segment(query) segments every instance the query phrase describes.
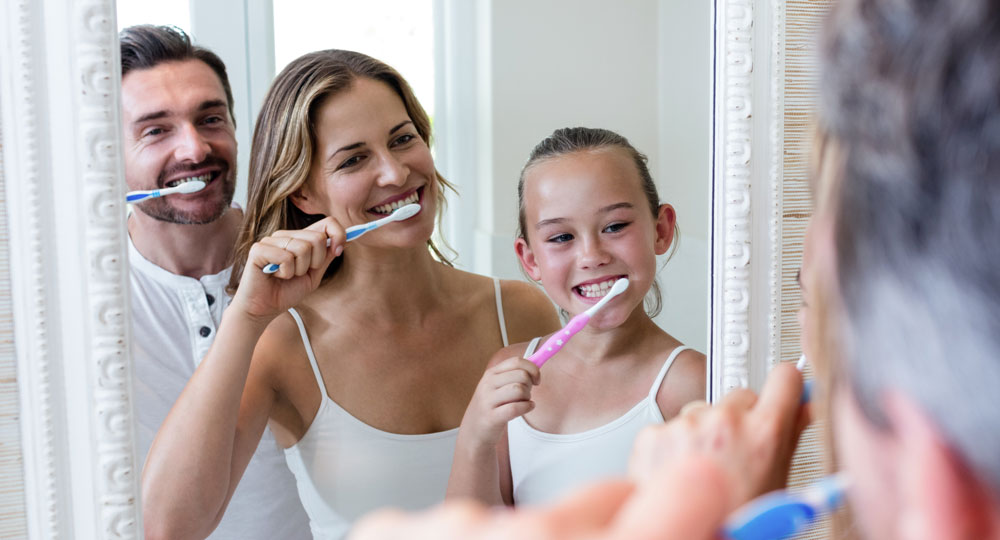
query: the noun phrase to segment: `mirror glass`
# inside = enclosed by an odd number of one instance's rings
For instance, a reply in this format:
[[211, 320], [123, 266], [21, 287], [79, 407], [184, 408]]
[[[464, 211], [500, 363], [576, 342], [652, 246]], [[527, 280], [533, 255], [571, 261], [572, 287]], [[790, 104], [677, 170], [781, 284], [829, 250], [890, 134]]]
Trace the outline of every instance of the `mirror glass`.
[[239, 173], [236, 200], [244, 203], [252, 124], [269, 80], [291, 60], [314, 49], [339, 48], [363, 51], [395, 67], [409, 82], [434, 122], [436, 167], [459, 189], [460, 197], [451, 197], [440, 233], [457, 252], [457, 265], [471, 271], [511, 279], [526, 279], [518, 266], [513, 246], [517, 215], [517, 179], [532, 147], [557, 128], [576, 126], [603, 127], [620, 133], [647, 157], [662, 200], [675, 208], [680, 235], [675, 250], [659, 259], [663, 307], [655, 321], [678, 340], [702, 352], [708, 352], [712, 166], [712, 3], [683, 0], [638, 0], [610, 3], [599, 0], [507, 0], [487, 3], [441, 0], [371, 1], [287, 0], [267, 3], [267, 12], [254, 12], [253, 2], [218, 2], [241, 5], [248, 27], [214, 15], [213, 9], [185, 0], [118, 0], [118, 27], [142, 23], [177, 25], [201, 44], [219, 53], [228, 66], [238, 112]]

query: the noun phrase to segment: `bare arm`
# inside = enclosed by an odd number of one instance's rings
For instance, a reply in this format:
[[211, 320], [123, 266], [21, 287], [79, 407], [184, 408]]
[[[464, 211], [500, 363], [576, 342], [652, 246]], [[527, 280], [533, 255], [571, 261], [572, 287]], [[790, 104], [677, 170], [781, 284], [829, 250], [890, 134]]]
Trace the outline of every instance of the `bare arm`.
[[[280, 332], [265, 329], [276, 316], [302, 299], [317, 287], [338, 246], [343, 244], [343, 231], [333, 220], [323, 220], [305, 230], [288, 232], [283, 236], [265, 238], [253, 246], [238, 292], [224, 315], [213, 345], [175, 403], [156, 436], [147, 459], [142, 478], [144, 528], [147, 538], [204, 538], [214, 529], [258, 444], [275, 401], [273, 381], [266, 371], [266, 359], [274, 355]], [[258, 270], [269, 262], [281, 263], [281, 269], [270, 278]], [[332, 238], [332, 247], [326, 247], [326, 237]]]
[[512, 344], [529, 341], [535, 337], [553, 333], [562, 326], [555, 308], [553, 304], [543, 292], [535, 286], [525, 282], [503, 280], [502, 289], [504, 310], [509, 340]]
[[509, 464], [507, 464], [507, 445], [506, 426], [508, 421], [530, 411], [535, 405], [530, 399], [531, 388], [540, 381], [538, 367], [520, 357], [525, 348], [524, 343], [503, 349], [494, 355], [472, 398], [461, 423], [446, 497], [451, 498], [470, 497], [490, 505], [511, 504]]

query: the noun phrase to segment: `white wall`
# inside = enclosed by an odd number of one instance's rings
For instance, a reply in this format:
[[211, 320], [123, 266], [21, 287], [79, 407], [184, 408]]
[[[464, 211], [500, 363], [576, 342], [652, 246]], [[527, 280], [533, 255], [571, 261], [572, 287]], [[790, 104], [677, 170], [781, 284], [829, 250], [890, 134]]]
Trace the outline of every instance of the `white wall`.
[[448, 178], [459, 185], [463, 198], [451, 202], [445, 233], [460, 251], [460, 262], [477, 272], [523, 280], [512, 247], [517, 215], [516, 189], [518, 174], [532, 147], [556, 128], [579, 125], [612, 129], [625, 136], [648, 157], [663, 200], [676, 206], [682, 235], [680, 249], [660, 274], [664, 293], [664, 311], [657, 320], [671, 334], [703, 351], [707, 349], [711, 96], [711, 2], [684, 0], [545, 0], [479, 0], [473, 7], [461, 0], [440, 0], [439, 4], [444, 67], [438, 107], [438, 165]]

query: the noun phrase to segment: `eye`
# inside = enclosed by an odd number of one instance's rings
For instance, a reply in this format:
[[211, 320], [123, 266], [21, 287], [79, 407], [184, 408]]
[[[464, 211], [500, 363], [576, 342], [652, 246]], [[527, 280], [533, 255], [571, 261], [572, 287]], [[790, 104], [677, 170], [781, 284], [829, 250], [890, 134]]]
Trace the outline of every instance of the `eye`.
[[602, 232], [609, 233], [615, 233], [619, 232], [623, 230], [630, 225], [630, 222], [615, 222], [606, 226]]
[[203, 121], [204, 124], [217, 124], [225, 122], [225, 118], [220, 115], [211, 115], [213, 116], [206, 117]]
[[572, 240], [573, 236], [568, 233], [556, 234], [558, 235], [551, 236], [546, 239], [546, 242], [555, 243], [564, 243]]
[[141, 138], [155, 137], [163, 134], [166, 131], [160, 127], [152, 127], [146, 129], [141, 132]]
[[348, 158], [339, 165], [336, 170], [339, 170], [352, 167], [357, 165], [363, 161], [366, 156], [362, 155], [355, 155]]
[[415, 135], [407, 133], [400, 136], [393, 140], [391, 144], [392, 147], [401, 146], [413, 141], [416, 137]]

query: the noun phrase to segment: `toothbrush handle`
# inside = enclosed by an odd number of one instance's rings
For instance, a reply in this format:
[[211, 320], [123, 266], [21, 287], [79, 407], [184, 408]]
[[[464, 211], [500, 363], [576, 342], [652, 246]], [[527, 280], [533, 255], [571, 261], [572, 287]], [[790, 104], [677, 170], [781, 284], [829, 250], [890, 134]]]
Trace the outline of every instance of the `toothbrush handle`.
[[351, 241], [372, 230], [378, 227], [378, 223], [376, 222], [369, 223], [350, 227], [345, 230], [346, 236], [346, 241]]
[[137, 202], [149, 198], [160, 197], [160, 190], [154, 190], [152, 191], [145, 191], [131, 194], [127, 194], [126, 202]]
[[528, 359], [540, 367], [550, 358], [560, 350], [570, 338], [584, 328], [591, 317], [585, 313], [581, 313], [575, 317], [562, 329], [548, 338]]

